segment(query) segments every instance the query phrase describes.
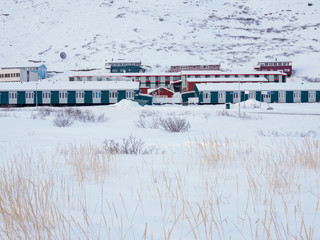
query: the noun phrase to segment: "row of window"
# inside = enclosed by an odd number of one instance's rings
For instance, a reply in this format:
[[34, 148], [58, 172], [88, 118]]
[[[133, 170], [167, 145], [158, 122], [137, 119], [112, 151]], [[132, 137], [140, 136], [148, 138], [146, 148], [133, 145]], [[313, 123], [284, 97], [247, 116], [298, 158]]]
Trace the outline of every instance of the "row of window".
[[[198, 67], [195, 65], [184, 65], [182, 66], [174, 66], [171, 68], [175, 69], [177, 68], [180, 69], [178, 68], [183, 69], [188, 69], [192, 68], [195, 69]], [[200, 65], [200, 69], [209, 69], [210, 67], [210, 65], [204, 65]], [[211, 65], [213, 68], [219, 68], [219, 65]]]
[[[309, 91], [308, 94], [308, 98], [313, 99], [317, 98], [316, 97], [316, 92], [314, 91]], [[296, 99], [300, 99], [301, 97], [301, 92], [298, 91], [293, 93], [293, 97]], [[218, 98], [221, 99], [225, 99], [226, 95], [226, 93], [224, 92], [218, 92]], [[248, 98], [251, 99], [256, 99], [256, 92], [249, 92]], [[279, 92], [278, 95], [279, 99], [285, 99], [286, 97], [286, 92]], [[208, 92], [204, 92], [203, 94], [203, 98], [210, 98], [210, 93]], [[271, 93], [266, 93], [268, 94], [263, 94], [264, 98], [271, 98]], [[233, 98], [239, 98], [239, 93], [234, 93], [233, 96]]]
[[[126, 98], [129, 99], [134, 99], [134, 91], [126, 91]], [[96, 91], [92, 93], [92, 97], [98, 99], [102, 98], [101, 97], [101, 93], [100, 91]], [[109, 97], [112, 98], [118, 98], [118, 92], [114, 91], [110, 91], [109, 93]], [[51, 92], [42, 92], [42, 98], [50, 99], [51, 97]], [[68, 93], [66, 92], [59, 92], [59, 97], [60, 99], [64, 99], [68, 97]], [[17, 99], [17, 92], [9, 92], [9, 99]], [[26, 99], [33, 99], [35, 94], [33, 93], [35, 92], [26, 92]], [[76, 98], [79, 99], [84, 98], [84, 92], [76, 92]]]
[[[146, 87], [151, 87], [151, 82], [149, 81], [145, 83]], [[155, 84], [155, 88], [157, 88], [161, 86], [160, 82], [156, 82]], [[164, 84], [166, 88], [169, 88], [170, 87], [170, 83], [167, 82]]]
[[261, 66], [289, 66], [289, 62], [270, 62], [268, 63], [261, 63]]
[[7, 78], [20, 77], [20, 73], [11, 73], [7, 74], [0, 74], [0, 78]]
[[123, 63], [107, 63], [107, 66], [140, 66], [141, 64], [142, 63], [134, 62], [125, 62]]

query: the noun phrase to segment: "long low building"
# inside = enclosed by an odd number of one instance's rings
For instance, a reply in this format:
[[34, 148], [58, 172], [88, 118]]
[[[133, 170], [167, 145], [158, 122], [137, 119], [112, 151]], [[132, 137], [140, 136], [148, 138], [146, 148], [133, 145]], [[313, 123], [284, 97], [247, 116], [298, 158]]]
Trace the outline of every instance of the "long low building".
[[95, 104], [109, 104], [118, 102], [124, 99], [134, 100], [139, 93], [139, 83], [130, 81], [122, 81], [114, 82], [116, 81], [100, 82], [72, 82], [63, 81], [59, 82], [34, 82], [12, 83], [2, 83], [0, 91], [0, 105], [73, 105], [82, 104], [86, 105]]
[[186, 80], [194, 78], [217, 78], [221, 79], [230, 78], [243, 78], [247, 79], [252, 78], [259, 78], [266, 79], [270, 82], [277, 82], [282, 83], [286, 82], [287, 74], [281, 72], [275, 71], [252, 71], [244, 72], [246, 71], [236, 72], [208, 71], [183, 71], [176, 73], [137, 73], [127, 74], [113, 74], [102, 76], [70, 76], [68, 81], [106, 81], [113, 78], [128, 78], [134, 81], [139, 82], [141, 87], [155, 88], [162, 87], [169, 88], [176, 92], [187, 91], [187, 87]]
[[192, 91], [194, 88], [195, 84], [208, 83], [268, 83], [269, 81], [265, 77], [237, 78], [231, 77], [233, 78], [187, 78], [186, 81], [187, 91]]
[[283, 103], [293, 103], [320, 102], [320, 83], [303, 83], [305, 84], [297, 83], [263, 83], [259, 84], [255, 83], [247, 83], [243, 84], [231, 83], [203, 83], [201, 84], [196, 84], [194, 88], [194, 92], [191, 92], [185, 95], [184, 102], [188, 101], [188, 98], [198, 97], [200, 104], [211, 104], [234, 103], [250, 99], [254, 99], [258, 101], [272, 103], [276, 102]]

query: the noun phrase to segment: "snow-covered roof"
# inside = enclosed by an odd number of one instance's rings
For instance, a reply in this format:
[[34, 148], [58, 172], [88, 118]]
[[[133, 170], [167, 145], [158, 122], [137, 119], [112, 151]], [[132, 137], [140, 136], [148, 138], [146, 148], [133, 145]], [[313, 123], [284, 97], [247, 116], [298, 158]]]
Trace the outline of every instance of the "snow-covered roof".
[[62, 81], [53, 82], [45, 81], [38, 81], [36, 82], [20, 82], [0, 83], [0, 91], [15, 91], [30, 90], [34, 91], [39, 90], [37, 91], [44, 90], [56, 90], [54, 89], [61, 90], [128, 90], [139, 90], [139, 83], [131, 81], [98, 81], [86, 82], [78, 81], [74, 82]]
[[173, 64], [169, 65], [173, 67], [174, 66], [210, 66], [208, 65], [213, 66], [211, 65], [215, 66], [220, 65], [220, 63], [216, 63], [200, 62], [196, 62], [194, 63], [186, 61], [187, 62], [180, 62], [181, 59], [179, 59], [179, 63], [175, 64]]
[[255, 78], [187, 78], [187, 82], [209, 82], [215, 83], [220, 82], [239, 82], [240, 79], [240, 82], [261, 82], [263, 81], [268, 82], [268, 80], [267, 79], [263, 77], [259, 78], [253, 77]]
[[150, 93], [154, 92], [160, 89], [163, 89], [169, 92], [174, 93], [174, 92], [169, 89], [162, 87], [157, 87], [159, 88], [152, 89], [148, 89], [147, 92]]
[[181, 74], [184, 75], [286, 75], [288, 74], [278, 71], [252, 71], [254, 70], [244, 71], [243, 70], [239, 71], [227, 72], [213, 70], [211, 71], [181, 71]]
[[[316, 90], [320, 91], [320, 83], [302, 83], [304, 84], [298, 83], [244, 83], [240, 84], [240, 90], [253, 90], [257, 91], [262, 90], [268, 91], [295, 90]], [[239, 89], [239, 84], [237, 83], [202, 83], [200, 84], [196, 84], [197, 89], [201, 92], [204, 91], [238, 91]]]
[[90, 75], [82, 75], [68, 76], [71, 77], [128, 77], [145, 76], [151, 76], [149, 77], [156, 76], [179, 76], [182, 74], [179, 72], [163, 72], [159, 73], [153, 72], [149, 72], [147, 73], [111, 73], [107, 75], [92, 76]]

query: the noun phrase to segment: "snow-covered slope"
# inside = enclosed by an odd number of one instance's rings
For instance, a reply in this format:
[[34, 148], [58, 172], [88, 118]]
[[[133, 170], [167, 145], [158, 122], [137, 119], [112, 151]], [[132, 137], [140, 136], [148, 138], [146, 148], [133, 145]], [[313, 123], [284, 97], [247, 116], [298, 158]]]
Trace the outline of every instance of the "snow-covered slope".
[[[223, 69], [240, 68], [252, 69], [258, 60], [273, 59], [279, 59], [292, 60], [297, 77], [302, 76], [313, 78], [320, 78], [320, 71], [318, 67], [320, 62], [320, 5], [319, 1], [293, 0], [289, 2], [282, 0], [240, 0], [236, 1], [208, 0], [83, 0], [76, 1], [55, 0], [7, 0], [1, 2], [0, 13], [0, 66], [28, 65], [28, 60], [42, 61], [48, 66], [49, 70], [60, 71], [66, 71], [74, 69], [91, 68], [103, 69], [106, 60], [117, 59], [133, 59], [140, 60], [145, 64], [164, 71], [170, 64], [193, 63], [221, 63]], [[62, 62], [59, 56], [60, 51], [67, 52], [67, 58]]]

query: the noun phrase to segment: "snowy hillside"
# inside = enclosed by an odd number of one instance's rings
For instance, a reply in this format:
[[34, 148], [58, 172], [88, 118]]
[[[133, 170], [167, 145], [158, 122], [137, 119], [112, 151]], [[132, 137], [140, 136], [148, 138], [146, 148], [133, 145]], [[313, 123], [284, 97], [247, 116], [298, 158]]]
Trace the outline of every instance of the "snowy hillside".
[[[252, 69], [258, 60], [273, 59], [292, 60], [297, 76], [305, 76], [313, 78], [320, 78], [320, 70], [316, 67], [320, 62], [319, 50], [320, 52], [320, 2], [312, 0], [308, 2], [301, 0], [286, 1], [272, 0], [267, 1], [259, 0], [240, 1], [204, 0], [157, 0], [153, 1], [143, 0], [94, 0], [88, 1], [82, 0], [76, 1], [54, 0], [43, 1], [37, 0], [7, 0], [2, 2], [0, 10], [0, 66], [7, 66], [28, 65], [28, 60], [43, 61], [51, 71], [66, 71], [74, 69], [93, 68], [103, 69], [106, 60], [117, 59], [136, 59], [159, 70], [165, 70], [170, 64], [189, 63], [221, 63], [223, 69], [244, 68]], [[67, 58], [62, 62], [59, 56], [60, 51], [67, 52]]]

